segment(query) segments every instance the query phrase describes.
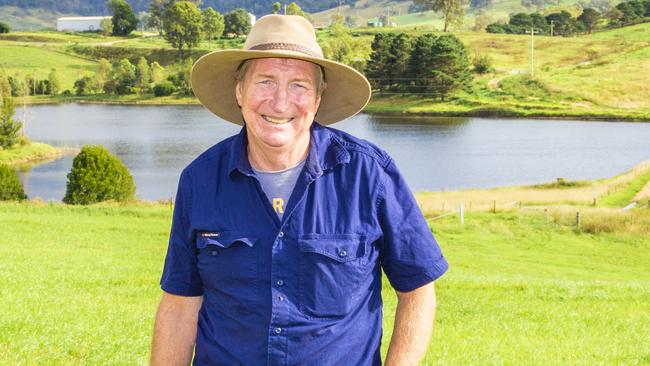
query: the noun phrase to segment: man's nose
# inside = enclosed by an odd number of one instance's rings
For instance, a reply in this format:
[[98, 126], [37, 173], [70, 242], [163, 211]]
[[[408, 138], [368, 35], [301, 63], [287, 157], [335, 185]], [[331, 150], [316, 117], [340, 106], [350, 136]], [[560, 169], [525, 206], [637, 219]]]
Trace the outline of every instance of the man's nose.
[[273, 101], [272, 106], [275, 112], [284, 112], [288, 109], [289, 103], [288, 99], [289, 97], [288, 93], [287, 88], [283, 87], [278, 87], [275, 91], [273, 97]]

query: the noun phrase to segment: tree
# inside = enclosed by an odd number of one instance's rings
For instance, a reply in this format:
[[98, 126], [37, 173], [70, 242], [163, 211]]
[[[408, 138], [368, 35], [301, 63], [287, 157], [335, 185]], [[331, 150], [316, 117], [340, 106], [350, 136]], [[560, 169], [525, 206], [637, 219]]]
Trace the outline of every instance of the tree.
[[9, 25], [3, 22], [0, 22], [0, 34], [4, 33], [8, 33], [10, 32], [10, 28]]
[[27, 195], [25, 194], [24, 189], [16, 171], [12, 168], [5, 164], [0, 163], [0, 201], [18, 201], [22, 200], [27, 199]]
[[112, 66], [108, 60], [104, 58], [99, 59], [98, 71], [94, 75], [90, 83], [84, 87], [90, 91], [97, 93], [102, 91], [110, 75], [111, 70]]
[[0, 75], [0, 149], [9, 149], [18, 143], [20, 136], [19, 136], [22, 125], [21, 121], [14, 120], [15, 108], [14, 100], [11, 94], [11, 87], [7, 79], [2, 75]]
[[594, 30], [600, 18], [600, 14], [595, 10], [590, 8], [585, 8], [578, 18], [576, 19], [582, 23], [589, 34]]
[[291, 2], [286, 8], [286, 14], [289, 15], [297, 15], [302, 16], [306, 18], [308, 18], [307, 12], [306, 14], [297, 3], [293, 2]]
[[371, 45], [372, 51], [366, 70], [366, 73], [375, 87], [381, 90], [403, 90], [408, 84], [408, 80], [404, 80], [404, 76], [407, 76], [408, 70], [408, 64], [411, 53], [412, 45], [412, 39], [408, 34], [402, 33], [377, 33]]
[[141, 92], [149, 89], [151, 78], [151, 70], [147, 61], [144, 57], [141, 57], [138, 62], [136, 69], [136, 85]]
[[81, 152], [74, 158], [71, 170], [67, 177], [66, 193], [63, 202], [69, 204], [90, 204], [107, 200], [126, 201], [134, 198], [135, 188], [132, 176], [127, 168], [121, 161], [102, 146], [87, 145], [82, 147]]
[[425, 10], [432, 10], [435, 12], [442, 12], [444, 23], [443, 31], [447, 33], [449, 25], [453, 24], [458, 25], [462, 24], [463, 18], [464, 17], [463, 0], [414, 0], [414, 5], [418, 6]]
[[113, 32], [113, 24], [112, 19], [107, 18], [100, 20], [100, 26], [101, 32], [103, 36], [108, 36], [112, 34]]
[[155, 84], [159, 84], [163, 81], [164, 77], [164, 68], [156, 61], [154, 61], [151, 65], [151, 78], [153, 83]]
[[409, 63], [409, 75], [414, 81], [412, 88], [413, 92], [430, 94], [443, 100], [452, 93], [461, 89], [468, 89], [471, 85], [472, 76], [467, 55], [463, 44], [452, 34], [437, 36], [430, 34], [425, 34], [415, 39]]
[[112, 14], [113, 35], [120, 36], [126, 36], [136, 29], [138, 22], [138, 20], [134, 11], [128, 3], [124, 0], [109, 0], [107, 5]]
[[186, 1], [179, 1], [166, 9], [164, 14], [163, 25], [163, 33], [166, 40], [181, 53], [185, 47], [190, 49], [201, 41], [202, 33], [203, 17], [200, 10], [192, 2]]
[[251, 20], [249, 15], [247, 11], [241, 8], [237, 8], [232, 11], [225, 14], [224, 17], [224, 22], [225, 26], [224, 33], [227, 34], [233, 34], [236, 36], [249, 34], [251, 27]]
[[224, 27], [224, 19], [222, 15], [211, 7], [207, 7], [203, 12], [203, 31], [206, 38], [210, 41], [213, 39], [220, 38], [223, 33]]
[[352, 36], [347, 28], [341, 24], [334, 24], [329, 27], [330, 37], [325, 41], [321, 43], [322, 49], [325, 57], [348, 65], [360, 71], [365, 68], [365, 55], [368, 53], [365, 51], [367, 47], [363, 41]]
[[149, 28], [158, 30], [162, 36], [163, 22], [163, 16], [165, 9], [165, 4], [166, 0], [151, 0], [149, 7], [149, 18], [147, 24]]
[[52, 69], [48, 75], [48, 87], [47, 94], [51, 95], [55, 95], [59, 94], [61, 87], [59, 78], [56, 69]]
[[554, 35], [559, 35], [567, 37], [575, 33], [576, 27], [576, 23], [575, 19], [571, 16], [572, 15], [564, 10], [558, 13], [554, 13], [550, 14], [545, 17], [547, 23], [549, 24], [554, 23]]
[[128, 59], [124, 58], [114, 64], [110, 73], [108, 79], [104, 85], [104, 91], [107, 93], [114, 93], [119, 95], [132, 94], [135, 92], [136, 82], [136, 67], [130, 63]]
[[473, 31], [478, 32], [485, 30], [487, 26], [493, 22], [493, 18], [483, 10], [479, 10], [475, 17], [474, 25], [472, 28]]
[[273, 14], [278, 14], [281, 9], [282, 5], [280, 2], [276, 2], [271, 6], [273, 6], [272, 11]]

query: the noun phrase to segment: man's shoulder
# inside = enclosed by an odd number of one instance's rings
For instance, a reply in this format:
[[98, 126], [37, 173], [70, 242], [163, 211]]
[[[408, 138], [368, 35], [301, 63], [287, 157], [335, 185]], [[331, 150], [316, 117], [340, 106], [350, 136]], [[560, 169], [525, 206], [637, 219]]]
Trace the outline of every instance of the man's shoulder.
[[219, 142], [205, 150], [200, 154], [183, 169], [183, 174], [190, 175], [202, 174], [206, 172], [216, 172], [220, 171], [219, 167], [223, 164], [227, 164], [230, 158], [230, 154], [232, 154], [232, 146], [235, 139], [239, 135], [233, 135]]
[[368, 159], [376, 163], [385, 168], [389, 165], [392, 159], [388, 153], [371, 142], [357, 137], [343, 131], [329, 127], [325, 127], [330, 134], [333, 141], [339, 145], [350, 154], [351, 161], [353, 161], [361, 159], [366, 160]]

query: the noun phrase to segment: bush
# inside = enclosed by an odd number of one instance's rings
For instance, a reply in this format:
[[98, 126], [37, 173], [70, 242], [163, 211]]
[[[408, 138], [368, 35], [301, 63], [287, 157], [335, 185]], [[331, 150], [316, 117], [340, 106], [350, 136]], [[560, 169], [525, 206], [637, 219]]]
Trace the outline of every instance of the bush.
[[0, 201], [17, 200], [23, 200], [27, 198], [22, 185], [15, 171], [8, 166], [4, 164], [0, 164]]
[[484, 74], [489, 73], [494, 71], [494, 67], [492, 65], [492, 59], [487, 55], [475, 55], [472, 61], [473, 65], [473, 72], [480, 74]]
[[87, 145], [82, 148], [80, 153], [74, 158], [72, 169], [67, 176], [68, 182], [65, 196], [63, 202], [70, 204], [89, 204], [109, 200], [124, 201], [134, 198], [135, 188], [133, 179], [126, 166], [115, 156], [102, 146]]
[[0, 22], [0, 33], [9, 33], [10, 31], [10, 26], [3, 22]]
[[156, 97], [168, 96], [175, 92], [175, 87], [172, 83], [168, 81], [164, 81], [164, 82], [155, 85], [153, 89], [154, 93]]

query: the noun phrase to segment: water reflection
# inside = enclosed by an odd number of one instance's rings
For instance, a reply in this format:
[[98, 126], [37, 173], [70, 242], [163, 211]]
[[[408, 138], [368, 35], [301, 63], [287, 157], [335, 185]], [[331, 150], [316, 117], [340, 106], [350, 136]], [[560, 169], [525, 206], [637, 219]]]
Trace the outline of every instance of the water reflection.
[[[470, 118], [379, 116], [359, 115], [333, 126], [372, 142], [387, 150], [395, 160], [413, 190], [436, 190], [537, 183], [555, 180], [558, 176], [570, 179], [591, 179], [619, 174], [641, 161], [650, 158], [650, 124], [632, 123], [516, 120]], [[131, 170], [136, 182], [138, 197], [148, 199], [168, 198], [174, 195], [180, 170], [200, 153], [215, 143], [239, 131], [239, 126], [219, 120], [200, 106], [122, 106], [65, 104], [29, 107], [27, 131], [31, 139], [59, 146], [80, 147], [86, 144], [101, 144], [119, 156]], [[65, 192], [66, 176], [72, 164], [72, 157], [68, 156], [54, 162], [33, 167], [20, 173], [29, 197], [60, 200]]]

